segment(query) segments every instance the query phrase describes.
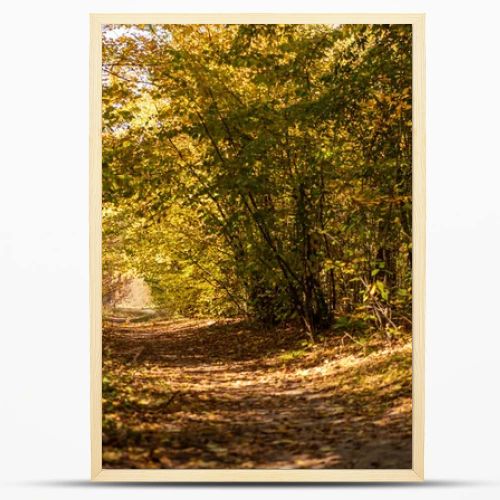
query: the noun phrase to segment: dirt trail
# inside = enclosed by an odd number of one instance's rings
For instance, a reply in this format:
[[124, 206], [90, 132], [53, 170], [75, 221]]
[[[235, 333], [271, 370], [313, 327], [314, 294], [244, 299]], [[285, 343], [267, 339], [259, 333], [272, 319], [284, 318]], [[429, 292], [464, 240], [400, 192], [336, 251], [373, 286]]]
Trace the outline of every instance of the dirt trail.
[[379, 341], [361, 347], [354, 343], [342, 345], [338, 338], [311, 347], [291, 328], [268, 332], [239, 322], [178, 321], [106, 326], [103, 338], [104, 355], [103, 412], [103, 461], [106, 468], [411, 468], [411, 345], [408, 340], [388, 345]]

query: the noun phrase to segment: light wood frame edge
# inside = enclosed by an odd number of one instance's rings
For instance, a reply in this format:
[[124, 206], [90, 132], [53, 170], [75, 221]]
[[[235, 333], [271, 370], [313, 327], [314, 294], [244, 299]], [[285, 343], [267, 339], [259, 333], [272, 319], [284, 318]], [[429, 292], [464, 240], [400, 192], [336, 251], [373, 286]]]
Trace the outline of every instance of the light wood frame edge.
[[90, 376], [91, 444], [91, 475], [92, 479], [96, 478], [102, 470], [102, 319], [102, 295], [101, 291], [102, 281], [102, 270], [101, 249], [102, 241], [101, 224], [102, 180], [101, 111], [101, 61], [102, 57], [101, 38], [101, 22], [97, 20], [95, 16], [91, 16], [90, 29], [90, 115], [89, 119], [90, 129], [90, 153], [89, 190], [90, 200], [89, 215], [90, 245], [89, 250], [90, 272], [90, 280], [89, 284], [90, 292]]
[[425, 162], [426, 151], [425, 136], [425, 108], [426, 104], [425, 89], [425, 17], [422, 13], [413, 23], [413, 158], [412, 229], [413, 251], [413, 277], [412, 281], [413, 291], [413, 371], [412, 375], [413, 391], [412, 423], [413, 441], [413, 455], [412, 460], [413, 470], [418, 477], [423, 480], [424, 476], [424, 436], [425, 376], [425, 288], [426, 280], [425, 276], [426, 256], [426, 195]]
[[[426, 253], [425, 228], [425, 14], [193, 14], [101, 14], [90, 14], [90, 170], [89, 175], [90, 211], [90, 338], [91, 385], [91, 477], [92, 481], [115, 482], [133, 481], [204, 482], [415, 482], [424, 480], [424, 368], [425, 288], [425, 261]], [[101, 25], [127, 23], [207, 23], [319, 23], [370, 24], [387, 23], [412, 24], [413, 28], [413, 385], [413, 446], [412, 469], [405, 470], [341, 469], [317, 470], [288, 469], [284, 470], [264, 469], [254, 470], [232, 469], [120, 470], [102, 469], [102, 419], [101, 396], [102, 366], [101, 273], [101, 76]]]

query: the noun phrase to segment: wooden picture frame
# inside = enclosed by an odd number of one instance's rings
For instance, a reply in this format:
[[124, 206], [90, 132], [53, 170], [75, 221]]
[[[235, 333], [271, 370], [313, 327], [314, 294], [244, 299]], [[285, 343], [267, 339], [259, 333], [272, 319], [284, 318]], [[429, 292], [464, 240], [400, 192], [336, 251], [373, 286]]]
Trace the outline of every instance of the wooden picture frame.
[[[424, 328], [425, 306], [425, 83], [424, 14], [152, 14], [112, 14], [90, 14], [90, 300], [91, 322], [91, 478], [95, 481], [233, 482], [329, 482], [422, 481], [424, 476]], [[413, 28], [413, 252], [413, 359], [412, 371], [413, 427], [412, 469], [393, 469], [285, 469], [129, 469], [115, 470], [102, 468], [102, 432], [101, 385], [102, 381], [101, 256], [101, 24], [151, 24], [172, 23], [179, 24], [222, 23], [255, 24], [287, 23], [293, 24], [326, 23], [353, 24], [411, 24]]]

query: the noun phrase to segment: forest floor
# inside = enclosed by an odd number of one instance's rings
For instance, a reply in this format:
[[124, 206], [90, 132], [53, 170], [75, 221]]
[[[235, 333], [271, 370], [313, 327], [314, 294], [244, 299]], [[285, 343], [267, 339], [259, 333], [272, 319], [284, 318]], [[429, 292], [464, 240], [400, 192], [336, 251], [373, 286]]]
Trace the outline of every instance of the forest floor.
[[405, 335], [391, 342], [381, 338], [363, 338], [337, 331], [313, 345], [294, 327], [267, 330], [240, 321], [188, 320], [167, 321], [153, 318], [140, 321], [105, 322], [103, 337], [103, 468], [411, 468], [411, 338]]

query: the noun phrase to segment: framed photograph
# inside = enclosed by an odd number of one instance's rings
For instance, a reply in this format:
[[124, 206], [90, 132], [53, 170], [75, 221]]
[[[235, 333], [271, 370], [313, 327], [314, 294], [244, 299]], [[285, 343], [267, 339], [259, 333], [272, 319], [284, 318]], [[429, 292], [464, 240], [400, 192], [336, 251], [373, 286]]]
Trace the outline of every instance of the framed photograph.
[[90, 204], [92, 480], [103, 481], [238, 482], [422, 481], [423, 477], [425, 231], [425, 137], [424, 14], [92, 14], [90, 20]]

